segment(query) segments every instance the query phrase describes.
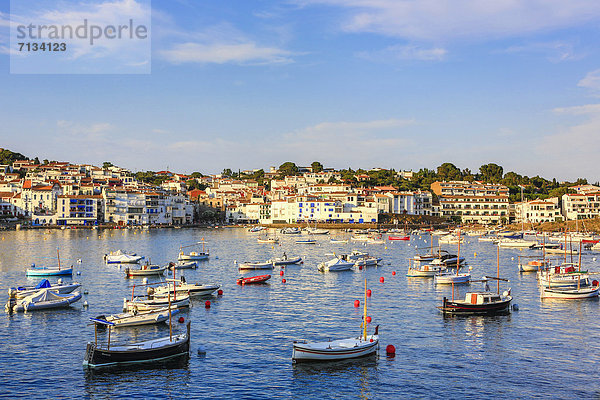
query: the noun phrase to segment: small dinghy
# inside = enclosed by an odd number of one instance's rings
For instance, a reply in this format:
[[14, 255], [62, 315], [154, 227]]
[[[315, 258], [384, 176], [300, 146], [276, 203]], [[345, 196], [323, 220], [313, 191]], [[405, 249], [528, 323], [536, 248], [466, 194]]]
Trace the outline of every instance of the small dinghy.
[[351, 261], [346, 261], [337, 257], [333, 259], [326, 262], [323, 262], [318, 265], [318, 269], [323, 272], [327, 271], [331, 272], [335, 272], [351, 270], [355, 263]]
[[276, 258], [271, 259], [266, 262], [271, 262], [274, 266], [285, 265], [289, 265], [298, 264], [302, 262], [302, 258], [300, 257], [289, 257], [284, 253], [282, 257]]
[[175, 286], [175, 288], [170, 284], [153, 289], [154, 296], [165, 297], [169, 292], [173, 295], [174, 293], [178, 298], [184, 295], [188, 295], [191, 297], [197, 297], [210, 295], [219, 289], [220, 285], [212, 284], [188, 283], [183, 276], [178, 280], [167, 280]]
[[267, 262], [249, 262], [239, 263], [238, 266], [239, 270], [260, 270], [273, 269], [273, 263], [269, 261], [265, 261]]
[[267, 237], [265, 238], [258, 238], [257, 241], [259, 243], [264, 243], [275, 244], [279, 242], [279, 239], [275, 237]]
[[58, 294], [50, 289], [42, 289], [37, 292], [23, 298], [19, 300], [11, 298], [5, 307], [8, 312], [18, 312], [39, 310], [68, 307], [71, 304], [81, 299], [81, 292], [75, 292], [68, 294]]
[[54, 267], [35, 266], [33, 263], [32, 266], [26, 270], [26, 275], [29, 276], [72, 276], [73, 272], [73, 267], [68, 268]]
[[[203, 238], [202, 240], [196, 243], [189, 245], [180, 247], [178, 258], [179, 261], [199, 261], [208, 260], [209, 256], [209, 251]], [[185, 253], [184, 249], [191, 247], [197, 247], [197, 250], [189, 252], [190, 253]], [[201, 245], [201, 248], [198, 246]]]
[[316, 244], [316, 240], [312, 239], [305, 239], [303, 240], [297, 240], [296, 243], [299, 244]]
[[375, 329], [375, 333], [371, 335], [367, 335], [367, 298], [366, 279], [365, 281], [364, 315], [361, 327], [363, 331], [359, 337], [353, 338], [333, 340], [321, 342], [309, 342], [305, 340], [297, 340], [293, 342], [292, 361], [297, 362], [332, 361], [362, 357], [375, 354], [379, 347], [378, 325]]
[[271, 278], [271, 275], [259, 275], [261, 276], [246, 277], [242, 277], [238, 279], [237, 279], [236, 283], [239, 285], [253, 284], [264, 283]]
[[21, 299], [34, 293], [42, 289], [50, 289], [54, 292], [60, 294], [67, 294], [72, 292], [77, 289], [82, 285], [80, 283], [76, 282], [65, 284], [62, 281], [62, 279], [58, 279], [57, 283], [53, 286], [47, 279], [43, 279], [35, 286], [20, 286], [16, 288], [10, 288], [8, 291], [9, 297], [14, 297], [17, 299]]
[[389, 235], [388, 238], [388, 240], [393, 241], [408, 241], [410, 240], [410, 236], [395, 236]]
[[124, 299], [123, 306], [124, 312], [139, 312], [159, 309], [168, 307], [170, 302], [172, 308], [176, 307], [179, 308], [189, 307], [190, 301], [189, 295], [183, 295], [176, 298], [169, 298], [169, 296], [161, 297], [155, 296], [151, 299], [147, 298], [145, 299], [136, 297], [131, 300]]
[[[112, 326], [116, 328], [160, 323], [164, 322], [168, 322], [169, 316], [169, 307], [141, 312], [133, 311], [135, 312], [128, 312], [110, 315], [101, 315], [96, 317], [95, 319], [105, 321], [113, 324]], [[180, 312], [176, 307], [171, 307], [171, 316]]]
[[175, 262], [171, 262], [167, 265], [169, 270], [178, 269], [196, 269], [197, 267], [197, 262], [193, 261], [179, 261]]

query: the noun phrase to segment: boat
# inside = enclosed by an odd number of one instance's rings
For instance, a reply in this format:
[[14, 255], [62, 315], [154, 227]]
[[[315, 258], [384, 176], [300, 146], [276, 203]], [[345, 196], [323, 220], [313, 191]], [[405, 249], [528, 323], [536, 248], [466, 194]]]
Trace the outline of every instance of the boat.
[[464, 239], [460, 238], [457, 236], [453, 234], [447, 234], [449, 235], [444, 235], [439, 237], [438, 242], [441, 244], [456, 244], [460, 243], [464, 241]]
[[80, 292], [76, 291], [68, 294], [59, 294], [47, 288], [44, 288], [21, 299], [17, 299], [13, 297], [10, 298], [5, 307], [6, 311], [11, 312], [17, 312], [41, 310], [67, 307], [71, 304], [80, 300], [82, 296]]
[[60, 258], [59, 250], [57, 247], [57, 267], [47, 267], [41, 266], [39, 267], [34, 264], [30, 265], [32, 266], [26, 270], [26, 275], [29, 276], [72, 276], [73, 272], [73, 266], [66, 268], [62, 268]]
[[352, 261], [346, 261], [340, 258], [336, 257], [326, 262], [323, 262], [318, 265], [318, 269], [321, 271], [337, 272], [342, 271], [351, 270], [356, 263]]
[[171, 295], [175, 293], [175, 298], [184, 295], [188, 295], [191, 297], [197, 297], [210, 295], [219, 289], [220, 285], [212, 284], [188, 283], [183, 275], [179, 280], [168, 280], [173, 283], [173, 287], [169, 284], [165, 286], [160, 286], [155, 288], [151, 291], [148, 292], [154, 296], [165, 297], [170, 290]]
[[195, 261], [178, 261], [176, 262], [170, 262], [167, 266], [169, 270], [178, 269], [196, 269], [197, 267], [197, 262]]
[[582, 287], [576, 288], [542, 288], [541, 298], [550, 298], [568, 300], [587, 299], [591, 298], [595, 298], [599, 296], [600, 288], [596, 280], [596, 285]]
[[282, 257], [274, 258], [268, 260], [265, 262], [272, 263], [273, 266], [288, 265], [298, 264], [302, 262], [302, 257], [288, 257], [285, 252]]
[[264, 238], [258, 238], [257, 241], [259, 243], [266, 243], [275, 244], [279, 242], [279, 239], [275, 237], [266, 237]]
[[526, 261], [521, 261], [521, 257], [519, 257], [518, 267], [520, 272], [535, 272], [539, 270], [547, 268], [550, 265], [549, 260], [541, 258], [536, 258], [532, 260]]
[[316, 240], [312, 239], [302, 239], [300, 240], [296, 240], [296, 243], [299, 244], [316, 244]]
[[65, 283], [59, 278], [56, 284], [52, 285], [47, 279], [43, 279], [35, 286], [20, 286], [16, 288], [10, 288], [8, 291], [9, 297], [14, 297], [17, 299], [21, 299], [34, 293], [42, 289], [50, 289], [54, 292], [60, 294], [68, 294], [81, 287], [81, 284], [77, 282]]
[[371, 237], [365, 242], [368, 244], [385, 244], [385, 241], [379, 237]]
[[334, 243], [343, 244], [347, 243], [350, 241], [347, 239], [341, 239], [331, 238], [330, 241], [330, 243]]
[[366, 256], [368, 257], [361, 258], [355, 261], [355, 265], [359, 267], [374, 266], [378, 265], [378, 263], [382, 261], [382, 258], [373, 256]]
[[378, 325], [375, 329], [375, 332], [371, 335], [367, 335], [367, 287], [365, 278], [364, 314], [361, 326], [363, 331], [358, 337], [354, 338], [332, 340], [320, 342], [309, 342], [306, 340], [297, 340], [293, 341], [292, 362], [304, 362], [325, 361], [342, 360], [362, 357], [376, 354], [379, 348], [379, 344]]
[[151, 298], [144, 298], [134, 297], [130, 300], [124, 299], [123, 304], [123, 312], [139, 312], [160, 309], [168, 306], [180, 308], [188, 307], [190, 303], [190, 295], [173, 296], [172, 299], [168, 293], [167, 296], [160, 297], [155, 295]]
[[[95, 342], [88, 342], [83, 363], [84, 367], [90, 369], [107, 368], [119, 366], [134, 365], [145, 363], [154, 363], [161, 361], [182, 357], [189, 357], [190, 339], [190, 321], [187, 325], [187, 332], [177, 335], [172, 335], [170, 330], [169, 336], [145, 341], [122, 345], [111, 345], [110, 340], [110, 332], [114, 324], [103, 320], [91, 318], [94, 323], [95, 329]], [[98, 344], [97, 335], [98, 325], [108, 327], [108, 344], [104, 347]]]
[[338, 257], [346, 261], [353, 261], [355, 262], [361, 259], [370, 257], [368, 252], [362, 252], [358, 250], [352, 250], [350, 253], [341, 255]]
[[[470, 282], [471, 278], [471, 273], [459, 273], [461, 263], [458, 264], [455, 272], [448, 270], [442, 270], [434, 276], [434, 282], [437, 284], [465, 284]], [[462, 241], [460, 229], [457, 236], [458, 250], [456, 258], [460, 260], [460, 247]]]
[[280, 233], [285, 234], [301, 234], [301, 230], [299, 228], [295, 227], [287, 227], [289, 228], [284, 228], [280, 230]]
[[502, 238], [504, 239], [499, 240], [498, 245], [502, 248], [533, 248], [537, 243], [538, 242], [523, 240], [525, 239]]
[[[153, 324], [168, 322], [169, 318], [169, 307], [139, 312], [136, 311], [132, 312], [127, 312], [109, 315], [100, 315], [94, 318], [97, 320], [102, 320], [111, 323], [114, 328]], [[175, 307], [171, 307], [171, 315], [179, 314], [179, 310]]]
[[264, 283], [271, 278], [271, 275], [259, 275], [261, 276], [244, 277], [238, 278], [236, 282], [238, 285], [255, 284], [260, 283]]
[[116, 250], [118, 251], [108, 253], [104, 255], [104, 259], [107, 264], [111, 264], [115, 263], [120, 264], [133, 263], [137, 263], [142, 260], [145, 256], [139, 256], [134, 253], [128, 253], [121, 250]]
[[161, 266], [149, 263], [149, 262], [139, 267], [139, 269], [135, 269], [128, 267], [124, 270], [125, 274], [129, 277], [144, 276], [148, 276], [163, 275], [168, 266]]
[[[202, 240], [194, 244], [189, 245], [185, 246], [181, 246], [178, 256], [178, 261], [201, 261], [209, 259], [209, 251], [207, 247], [206, 249], [204, 238]], [[184, 249], [197, 246], [201, 244], [202, 248], [195, 251], [192, 251], [188, 253], [184, 253]]]
[[396, 236], [388, 235], [388, 240], [393, 241], [408, 241], [410, 240], [410, 236]]
[[590, 286], [588, 271], [577, 271], [579, 265], [574, 263], [564, 263], [560, 265], [546, 268], [537, 272], [537, 276], [539, 285], [546, 288], [574, 288], [578, 286]]
[[239, 263], [238, 266], [239, 270], [258, 270], [273, 269], [274, 265], [272, 262], [268, 261], [264, 262], [249, 262]]
[[[498, 245], [497, 250], [497, 277], [490, 277], [484, 276], [481, 281], [484, 285], [483, 291], [472, 291], [466, 293], [464, 300], [455, 300], [454, 283], [452, 286], [452, 297], [449, 301], [444, 295], [443, 301], [441, 306], [437, 307], [444, 315], [448, 314], [453, 315], [493, 315], [502, 314], [510, 312], [510, 306], [512, 299], [510, 288], [506, 291], [500, 294], [500, 281], [508, 282], [508, 280], [499, 277], [500, 271], [500, 248]], [[488, 285], [489, 279], [493, 279], [497, 281], [497, 293], [490, 292]]]
[[446, 270], [446, 266], [437, 264], [438, 265], [426, 264], [417, 262], [413, 263], [409, 262], [409, 266], [408, 271], [406, 277], [424, 277], [428, 278], [433, 277], [437, 274], [441, 273], [441, 272]]
[[255, 226], [251, 228], [250, 227], [249, 232], [256, 233], [254, 232], [259, 232], [268, 228], [261, 226]]
[[308, 234], [315, 235], [325, 235], [329, 234], [329, 230], [316, 228], [307, 228], [306, 231]]

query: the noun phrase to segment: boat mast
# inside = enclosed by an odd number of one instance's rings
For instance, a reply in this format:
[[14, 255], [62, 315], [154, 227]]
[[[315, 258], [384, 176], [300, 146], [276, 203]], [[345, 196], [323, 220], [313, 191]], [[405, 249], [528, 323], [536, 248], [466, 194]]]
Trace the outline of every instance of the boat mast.
[[57, 246], [57, 255], [58, 263], [58, 267], [59, 271], [61, 269], [60, 256], [59, 252], [59, 248]]
[[171, 304], [170, 289], [169, 284], [167, 281], [168, 295], [168, 302], [169, 322], [169, 333], [170, 343], [172, 340], [172, 319]]
[[363, 333], [364, 339], [366, 342], [367, 336], [367, 281], [365, 277], [365, 281], [364, 300], [364, 306], [363, 325]]
[[498, 277], [497, 284], [497, 294], [499, 294], [500, 278], [500, 272], [499, 274], [500, 268], [500, 247], [498, 243], [497, 250], [497, 279]]
[[457, 263], [456, 276], [458, 276], [460, 267], [460, 246], [461, 242], [460, 231], [460, 227], [458, 230], [458, 244], [457, 259]]

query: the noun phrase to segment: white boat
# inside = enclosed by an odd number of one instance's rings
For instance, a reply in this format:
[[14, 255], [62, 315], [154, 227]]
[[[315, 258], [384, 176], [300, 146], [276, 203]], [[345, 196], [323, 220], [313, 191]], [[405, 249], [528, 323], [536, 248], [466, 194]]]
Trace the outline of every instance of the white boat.
[[193, 269], [197, 268], [197, 262], [193, 261], [179, 261], [175, 262], [171, 262], [167, 265], [169, 270], [178, 269]]
[[134, 269], [129, 267], [125, 268], [124, 272], [128, 277], [141, 276], [152, 276], [163, 275], [168, 266], [163, 266], [155, 265], [147, 263], [143, 265], [138, 269]]
[[254, 232], [259, 232], [268, 228], [261, 226], [255, 226], [251, 228], [250, 227], [249, 232], [256, 233]]
[[54, 292], [60, 294], [66, 294], [70, 293], [79, 288], [81, 284], [77, 282], [63, 283], [62, 279], [59, 279], [57, 283], [53, 285], [46, 279], [42, 279], [36, 286], [22, 286], [15, 288], [10, 288], [8, 291], [9, 297], [14, 297], [17, 299], [21, 299], [32, 294], [37, 292], [42, 289], [50, 289]]
[[295, 227], [287, 227], [289, 228], [284, 228], [280, 230], [280, 233], [285, 234], [301, 234], [301, 230], [299, 228]]
[[433, 277], [436, 284], [465, 284], [470, 282], [471, 278], [471, 273], [461, 273], [455, 272], [448, 271], [444, 272], [441, 272]]
[[483, 237], [479, 237], [478, 240], [480, 242], [492, 242], [494, 243], [498, 241], [498, 239], [497, 237], [489, 236], [481, 236]]
[[[169, 307], [140, 312], [135, 311], [109, 315], [101, 315], [96, 317], [97, 320], [102, 320], [113, 324], [112, 326], [116, 328], [142, 325], [155, 324], [163, 322], [168, 322], [169, 318]], [[180, 311], [175, 307], [171, 307], [171, 316], [176, 314]]]
[[383, 260], [379, 257], [369, 256], [357, 260], [355, 261], [355, 265], [359, 267], [364, 266], [362, 267], [369, 266], [374, 266], [379, 265], [377, 264]]
[[589, 287], [575, 288], [543, 288], [541, 296], [543, 298], [549, 298], [569, 300], [583, 299], [594, 298], [599, 296], [600, 286], [587, 286]]
[[600, 251], [600, 242], [596, 243], [591, 247], [592, 252], [593, 251]]
[[439, 237], [438, 242], [441, 244], [456, 244], [461, 243], [465, 240], [463, 238], [459, 238], [459, 237], [453, 234], [450, 234]]
[[353, 250], [348, 254], [343, 254], [338, 257], [344, 260], [349, 261], [353, 261], [355, 262], [361, 259], [369, 257], [369, 253], [367, 252], [362, 252], [358, 250]]
[[241, 270], [258, 270], [273, 269], [273, 266], [274, 267], [272, 262], [267, 261], [265, 262], [249, 262], [239, 263], [237, 267]]
[[529, 241], [522, 239], [516, 239], [504, 238], [499, 241], [498, 244], [501, 248], [531, 248], [537, 244], [537, 243], [533, 241]]
[[153, 295], [157, 297], [164, 297], [168, 295], [169, 291], [172, 295], [175, 293], [177, 295], [171, 298], [178, 297], [184, 295], [188, 295], [191, 297], [197, 297], [210, 295], [219, 289], [220, 285], [211, 284], [187, 283], [184, 277], [182, 277], [178, 280], [168, 280], [174, 284], [175, 288], [170, 284], [164, 286], [160, 286], [153, 289]]
[[289, 265], [298, 264], [302, 262], [302, 257], [289, 257], [284, 253], [285, 254], [281, 257], [273, 258], [266, 261], [268, 263], [270, 263], [275, 266], [285, 265]]
[[424, 277], [428, 278], [433, 277], [438, 274], [446, 270], [446, 266], [438, 264], [436, 265], [420, 263], [410, 263], [406, 277]]
[[137, 263], [142, 260], [145, 256], [139, 256], [135, 254], [127, 253], [121, 250], [116, 250], [118, 251], [108, 253], [104, 255], [104, 259], [107, 264], [117, 263], [120, 264], [133, 263]]
[[275, 237], [266, 237], [264, 238], [258, 238], [257, 241], [259, 243], [266, 243], [275, 244], [279, 242], [279, 239]]
[[589, 280], [589, 276], [584, 270], [583, 272], [577, 271], [578, 267], [578, 264], [570, 263], [563, 263], [562, 265], [544, 269], [537, 272], [537, 276], [539, 285], [545, 288], [574, 288], [583, 286], [585, 287], [592, 286]]
[[42, 289], [37, 292], [18, 300], [14, 298], [10, 298], [5, 308], [9, 312], [19, 312], [68, 307], [71, 304], [81, 299], [81, 293], [77, 291], [67, 294], [60, 294], [56, 293], [50, 289]]
[[292, 362], [327, 361], [342, 360], [367, 356], [378, 352], [379, 344], [378, 325], [373, 335], [367, 335], [367, 306], [366, 279], [365, 281], [365, 292], [363, 321], [361, 325], [363, 331], [361, 335], [355, 338], [341, 339], [318, 342], [309, 342], [306, 340], [297, 340], [293, 342]]
[[173, 309], [173, 307], [181, 308], [188, 307], [190, 303], [190, 295], [182, 295], [175, 298], [169, 298], [169, 296], [163, 297], [154, 296], [153, 298], [143, 298], [135, 297], [131, 300], [124, 299], [123, 306], [123, 312], [138, 312], [161, 309], [169, 306], [169, 303]]
[[330, 241], [330, 243], [337, 243], [342, 244], [347, 243], [350, 241], [347, 239], [339, 239], [331, 238]]
[[370, 238], [368, 236], [364, 235], [358, 235], [360, 236], [353, 235], [350, 239], [350, 240], [355, 241], [368, 241]]
[[317, 235], [324, 235], [329, 234], [329, 230], [322, 229], [316, 228], [307, 228], [306, 231], [308, 234]]
[[[185, 246], [181, 246], [178, 256], [178, 261], [201, 261], [209, 259], [209, 251], [205, 244], [204, 238], [202, 240], [194, 244], [189, 245]], [[186, 253], [184, 249], [198, 246], [201, 244], [203, 248]]]
[[316, 244], [316, 240], [312, 239], [305, 239], [303, 240], [296, 240], [296, 243], [299, 244]]
[[346, 261], [337, 257], [325, 262], [323, 262], [318, 265], [318, 269], [321, 271], [337, 272], [342, 271], [351, 270], [355, 263], [356, 262], [350, 261]]
[[535, 272], [542, 269], [549, 267], [549, 261], [546, 259], [536, 259], [527, 261], [527, 260], [523, 261], [519, 258], [518, 267], [520, 272]]
[[386, 243], [383, 239], [379, 238], [370, 238], [365, 242], [368, 244], [384, 244]]

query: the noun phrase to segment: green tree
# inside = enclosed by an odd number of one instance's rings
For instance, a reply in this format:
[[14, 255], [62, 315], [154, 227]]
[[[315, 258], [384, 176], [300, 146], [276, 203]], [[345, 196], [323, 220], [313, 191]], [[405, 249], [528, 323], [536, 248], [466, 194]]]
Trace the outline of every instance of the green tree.
[[103, 169], [107, 169], [113, 166], [112, 162], [105, 161], [104, 163], [103, 161], [103, 165], [102, 167]]
[[295, 163], [291, 162], [284, 162], [279, 168], [279, 173], [280, 177], [288, 176], [293, 175], [297, 175], [298, 173], [298, 168]]
[[35, 157], [34, 162], [37, 166], [38, 165], [40, 164], [39, 158], [37, 157]]
[[482, 176], [482, 178], [485, 182], [494, 183], [499, 183], [503, 178], [503, 167], [498, 165], [494, 163], [485, 164], [480, 166], [479, 170]]
[[438, 167], [437, 170], [438, 179], [443, 180], [449, 181], [456, 180], [462, 180], [462, 174], [460, 170], [454, 164], [450, 163], [444, 163]]
[[232, 170], [228, 168], [227, 168], [223, 170], [221, 175], [226, 178], [231, 178], [233, 175]]
[[319, 162], [317, 161], [315, 161], [311, 164], [312, 172], [316, 173], [321, 172], [322, 172], [324, 168], [323, 169], [323, 165]]
[[12, 165], [14, 161], [21, 160], [28, 160], [28, 158], [23, 155], [24, 154], [13, 152], [11, 151], [6, 149], [2, 149], [0, 152], [0, 164], [5, 164]]
[[204, 176], [199, 172], [193, 172], [190, 176], [190, 177], [195, 178], [200, 178]]

